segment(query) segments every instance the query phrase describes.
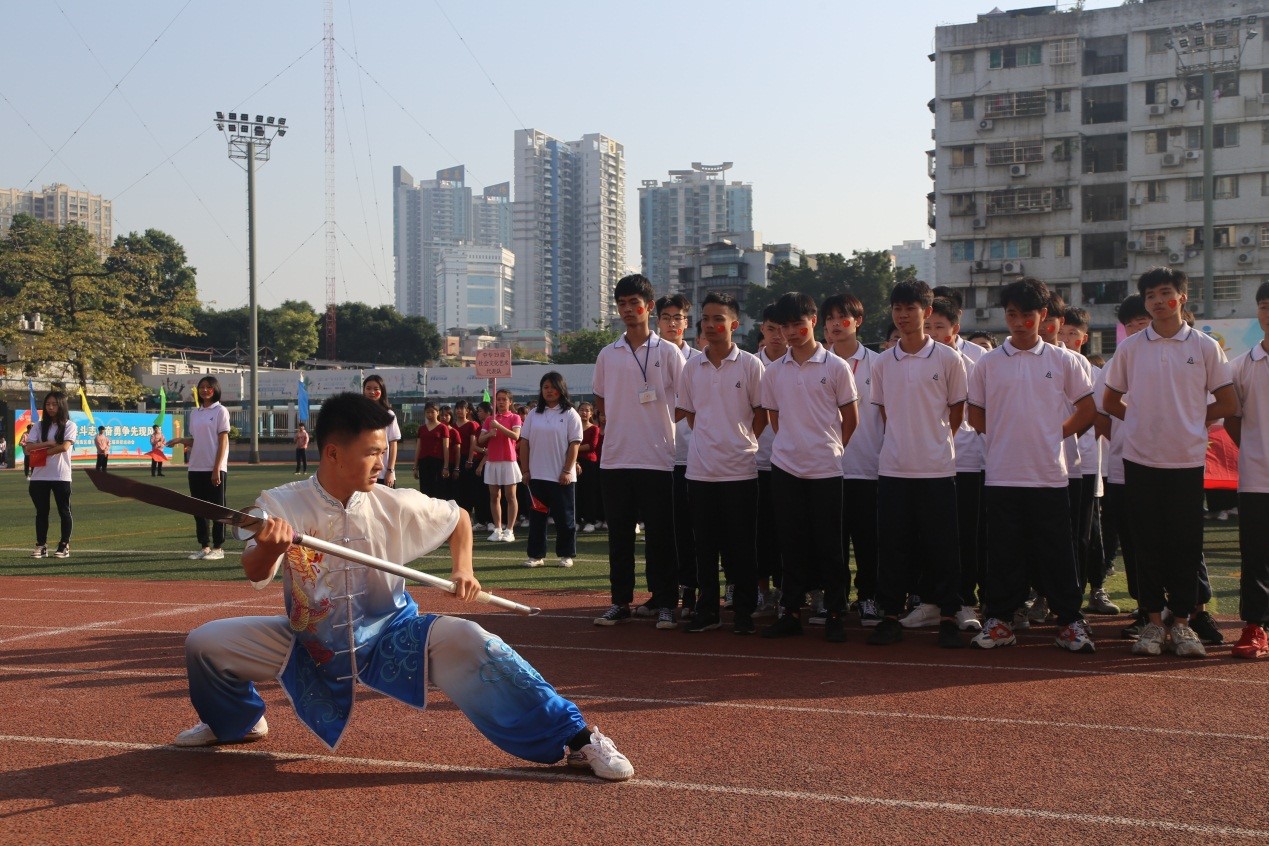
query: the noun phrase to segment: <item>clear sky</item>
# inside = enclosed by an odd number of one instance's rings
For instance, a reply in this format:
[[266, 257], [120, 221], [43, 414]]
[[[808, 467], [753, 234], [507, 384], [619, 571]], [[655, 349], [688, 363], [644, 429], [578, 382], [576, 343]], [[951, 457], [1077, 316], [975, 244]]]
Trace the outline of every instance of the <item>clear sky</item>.
[[[697, 162], [735, 162], [729, 178], [754, 184], [754, 225], [769, 242], [792, 242], [813, 252], [887, 248], [905, 239], [932, 239], [925, 223], [933, 84], [931, 53], [936, 25], [969, 22], [992, 8], [992, 0], [910, 0], [865, 4], [847, 0], [691, 0], [618, 3], [422, 0], [415, 2], [336, 0], [338, 299], [390, 304], [393, 287], [391, 170], [398, 163], [418, 178], [464, 163], [471, 187], [513, 180], [513, 132], [525, 125], [569, 141], [599, 131], [625, 144], [627, 188], [627, 263], [639, 267], [637, 185]], [[59, 181], [114, 200], [115, 234], [154, 227], [174, 235], [188, 250], [203, 301], [223, 310], [247, 303], [245, 176], [211, 122], [216, 110], [286, 116], [292, 130], [273, 145], [273, 160], [257, 171], [258, 274], [262, 307], [297, 298], [319, 307], [325, 301], [323, 5], [319, 0], [124, 0], [117, 2], [2, 0], [7, 43], [0, 53], [0, 187], [30, 188]]]

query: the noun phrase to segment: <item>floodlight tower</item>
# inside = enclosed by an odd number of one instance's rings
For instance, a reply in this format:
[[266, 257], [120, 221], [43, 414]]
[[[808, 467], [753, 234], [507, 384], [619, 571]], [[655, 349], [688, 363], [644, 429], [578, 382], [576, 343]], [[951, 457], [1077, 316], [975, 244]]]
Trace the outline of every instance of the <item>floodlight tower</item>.
[[247, 113], [229, 112], [227, 117], [218, 111], [215, 118], [216, 127], [227, 136], [230, 160], [244, 160], [247, 176], [249, 260], [249, 329], [251, 354], [250, 367], [250, 385], [251, 433], [249, 463], [258, 464], [260, 460], [259, 447], [259, 360], [255, 233], [255, 162], [269, 162], [272, 139], [285, 136], [287, 130], [285, 117], [255, 115], [253, 121]]
[[1202, 76], [1203, 116], [1202, 139], [1203, 161], [1203, 287], [1204, 317], [1210, 319], [1216, 317], [1214, 299], [1214, 204], [1213, 119], [1214, 77], [1217, 72], [1236, 72], [1240, 69], [1242, 55], [1248, 42], [1258, 36], [1258, 16], [1253, 14], [1244, 18], [1238, 17], [1173, 26], [1168, 44], [1177, 56], [1177, 73], [1183, 84], [1188, 77], [1200, 72]]

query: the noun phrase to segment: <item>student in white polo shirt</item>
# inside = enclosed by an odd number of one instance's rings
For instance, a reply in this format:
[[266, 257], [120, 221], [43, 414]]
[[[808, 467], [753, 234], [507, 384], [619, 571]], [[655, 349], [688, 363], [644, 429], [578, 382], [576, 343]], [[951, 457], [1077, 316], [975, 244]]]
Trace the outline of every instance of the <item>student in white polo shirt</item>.
[[[774, 499], [771, 492], [771, 453], [775, 435], [774, 429], [767, 424], [758, 435], [758, 449], [755, 457], [758, 479], [757, 552], [759, 601], [755, 616], [774, 616], [778, 614], [780, 603], [780, 587], [782, 575], [782, 552], [778, 541]], [[781, 326], [774, 318], [775, 303], [766, 306], [762, 312], [760, 328], [762, 341], [757, 356], [765, 368], [782, 358], [787, 351]]]
[[753, 634], [757, 592], [756, 532], [757, 504], [756, 434], [766, 425], [766, 414], [761, 405], [761, 384], [764, 368], [756, 356], [738, 349], [731, 337], [739, 325], [739, 309], [734, 296], [710, 291], [702, 303], [702, 334], [709, 340], [706, 350], [685, 364], [679, 391], [677, 415], [693, 428], [686, 469], [692, 511], [699, 596], [695, 614], [685, 629], [689, 634], [707, 631], [720, 625], [718, 568], [720, 557], [728, 584], [734, 585], [733, 632], [743, 635]]
[[940, 609], [938, 645], [945, 648], [963, 647], [955, 619], [961, 605], [954, 435], [961, 423], [966, 395], [966, 369], [960, 353], [926, 335], [924, 326], [932, 311], [933, 293], [925, 282], [915, 281], [896, 284], [890, 295], [892, 320], [901, 333], [899, 343], [881, 355], [873, 366], [871, 402], [879, 407], [886, 425], [879, 460], [877, 519], [879, 553], [877, 586], [880, 609], [884, 618], [868, 639], [869, 645], [888, 645], [903, 639], [898, 619], [910, 589], [920, 581], [923, 603]]
[[[969, 378], [969, 412], [971, 424], [984, 436], [989, 557], [983, 587], [986, 621], [971, 645], [984, 649], [1013, 645], [1016, 639], [1009, 621], [1017, 609], [1023, 606], [1033, 583], [1046, 598], [1060, 628], [1055, 645], [1075, 652], [1092, 653], [1096, 649], [1080, 610], [1081, 591], [1072, 540], [1063, 439], [1091, 425], [1095, 411], [1091, 381], [1070, 354], [1040, 340], [1037, 327], [1047, 314], [1048, 290], [1038, 279], [1023, 278], [1002, 288], [1000, 300], [1011, 337], [976, 363]], [[1076, 411], [1064, 417], [1070, 404]]]
[[[675, 429], [674, 488], [674, 526], [676, 557], [676, 580], [682, 595], [682, 614], [689, 617], [696, 605], [696, 555], [693, 540], [693, 519], [686, 473], [691, 430], [686, 420], [676, 420]], [[702, 354], [700, 350], [685, 342], [684, 338], [690, 317], [691, 303], [682, 293], [660, 297], [656, 302], [657, 330], [662, 340], [675, 346], [683, 357], [685, 363]], [[636, 613], [653, 611], [653, 605], [636, 609]]]
[[826, 613], [825, 640], [844, 643], [847, 572], [841, 544], [842, 483], [841, 454], [858, 423], [858, 394], [848, 363], [829, 352], [814, 339], [818, 313], [814, 299], [801, 292], [788, 292], [777, 301], [775, 318], [781, 325], [790, 351], [766, 369], [763, 379], [763, 403], [776, 433], [772, 454], [772, 489], [776, 503], [779, 534], [784, 549], [782, 595], [783, 616], [761, 633], [764, 638], [802, 635], [800, 612], [808, 585], [823, 585]]
[[607, 420], [601, 459], [601, 485], [609, 531], [609, 570], [612, 606], [593, 622], [606, 627], [630, 618], [635, 582], [635, 526], [638, 518], [645, 522], [646, 575], [652, 594], [648, 607], [656, 609], [658, 629], [674, 630], [678, 590], [673, 522], [674, 405], [684, 360], [678, 349], [652, 332], [648, 323], [655, 297], [650, 281], [640, 274], [624, 276], [614, 288], [614, 299], [626, 332], [614, 343], [603, 348], [596, 361], [593, 383], [597, 412]]
[[[959, 630], [979, 632], [982, 626], [977, 615], [978, 591], [985, 568], [985, 544], [980, 545], [985, 519], [985, 506], [983, 494], [983, 455], [982, 436], [970, 425], [966, 413], [955, 433], [955, 449], [958, 533], [961, 575], [959, 587], [961, 606], [955, 617]], [[925, 330], [937, 341], [957, 350], [961, 312], [957, 299], [935, 296]], [[961, 352], [968, 376], [976, 360]], [[939, 619], [939, 607], [931, 605], [934, 615], [933, 623]], [[908, 624], [911, 613], [900, 622]], [[979, 347], [983, 355], [988, 351]], [[921, 622], [919, 617], [911, 622]]]
[[859, 398], [859, 423], [842, 453], [843, 494], [842, 521], [842, 540], [843, 556], [849, 559], [852, 544], [856, 563], [855, 586], [861, 626], [874, 628], [882, 619], [876, 603], [877, 575], [877, 492], [878, 460], [885, 428], [880, 408], [871, 402], [872, 368], [880, 356], [859, 342], [858, 332], [864, 321], [864, 309], [861, 301], [850, 292], [825, 298], [820, 310], [824, 318], [825, 341], [831, 351], [850, 365]]
[[1257, 316], [1265, 338], [1230, 364], [1240, 408], [1236, 416], [1225, 418], [1226, 431], [1240, 448], [1238, 497], [1241, 564], [1240, 591], [1240, 616], [1245, 624], [1238, 642], [1230, 652], [1234, 657], [1253, 659], [1269, 657], [1269, 639], [1266, 635], [1266, 627], [1269, 623], [1269, 283], [1263, 283], [1256, 292]]
[[[1138, 586], [1141, 602], [1150, 619], [1133, 648], [1134, 654], [1158, 655], [1166, 645], [1180, 657], [1205, 657], [1206, 651], [1188, 621], [1198, 602], [1198, 582], [1203, 550], [1203, 484], [1208, 425], [1236, 413], [1237, 400], [1227, 359], [1218, 342], [1184, 323], [1181, 313], [1187, 299], [1188, 277], [1180, 270], [1158, 266], [1143, 273], [1137, 283], [1151, 317], [1151, 325], [1119, 346], [1108, 367], [1104, 404], [1107, 413], [1124, 421], [1124, 457], [1127, 512], [1138, 554]], [[1174, 620], [1170, 633], [1164, 631], [1161, 613], [1166, 605]], [[1122, 397], [1131, 392], [1127, 405]]]
[[948, 343], [971, 362], [975, 362], [988, 352], [987, 348], [968, 341], [960, 335], [959, 316], [963, 312], [964, 306], [963, 298], [959, 291], [949, 286], [937, 286], [932, 289], [935, 299], [945, 298], [953, 302], [958, 317], [954, 331], [950, 340], [941, 342]]

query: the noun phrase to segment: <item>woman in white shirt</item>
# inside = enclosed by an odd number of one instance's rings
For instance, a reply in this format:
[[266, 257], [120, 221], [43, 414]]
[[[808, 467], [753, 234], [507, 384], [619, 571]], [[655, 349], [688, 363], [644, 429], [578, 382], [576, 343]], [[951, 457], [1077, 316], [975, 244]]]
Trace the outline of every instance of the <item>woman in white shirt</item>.
[[[218, 380], [212, 376], [206, 376], [199, 380], [196, 391], [197, 408], [190, 412], [187, 437], [171, 440], [171, 445], [182, 444], [187, 448], [188, 483], [191, 496], [212, 503], [224, 506], [226, 502], [227, 464], [230, 418], [228, 410], [220, 404], [221, 392]], [[225, 524], [195, 517], [196, 533], [201, 550], [190, 555], [190, 559], [220, 560], [224, 558], [223, 547], [225, 536]]]
[[54, 390], [45, 395], [41, 422], [29, 429], [26, 437], [25, 450], [31, 461], [29, 494], [36, 508], [36, 545], [31, 558], [48, 558], [47, 540], [50, 512], [50, 495], [55, 500], [60, 520], [60, 540], [52, 557], [65, 558], [70, 556], [70, 542], [72, 527], [72, 514], [70, 505], [71, 483], [71, 457], [77, 430], [75, 423], [70, 420], [65, 393]]
[[378, 403], [393, 415], [393, 420], [385, 431], [388, 450], [384, 460], [384, 468], [377, 483], [396, 488], [396, 477], [395, 468], [399, 443], [402, 437], [400, 427], [389, 399], [383, 378], [376, 374], [372, 374], [363, 380], [363, 395]]
[[[575, 469], [582, 437], [582, 421], [569, 396], [566, 382], [560, 373], [551, 370], [541, 378], [538, 399], [533, 410], [525, 415], [520, 433], [518, 460], [525, 480], [535, 501], [529, 512], [530, 520], [526, 567], [539, 567], [545, 563], [548, 512], [554, 521], [556, 532], [556, 565], [565, 568], [572, 567], [576, 551], [575, 495]], [[544, 506], [548, 511], [538, 510], [539, 505]]]

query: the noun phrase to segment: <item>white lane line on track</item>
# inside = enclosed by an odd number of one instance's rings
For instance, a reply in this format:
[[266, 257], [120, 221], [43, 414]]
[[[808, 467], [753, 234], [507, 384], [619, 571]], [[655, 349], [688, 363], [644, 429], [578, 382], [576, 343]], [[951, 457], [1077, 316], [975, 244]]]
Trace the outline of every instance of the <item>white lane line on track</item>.
[[[1054, 811], [1044, 809], [973, 805], [965, 803], [822, 793], [691, 782], [636, 778], [612, 787], [624, 789], [636, 788], [741, 797], [848, 805], [907, 811], [939, 812], [960, 815], [995, 817], [1172, 832], [1212, 837], [1269, 838], [1269, 830], [1120, 816]], [[210, 754], [247, 756], [289, 762], [320, 761], [337, 767], [348, 766], [427, 772], [473, 774], [494, 778], [555, 783], [597, 784], [594, 777], [568, 774], [557, 769], [525, 770], [475, 767], [321, 754], [308, 754], [262, 751], [236, 747], [184, 750], [162, 745], [82, 739], [0, 735], [0, 742], [41, 744], [126, 751], [150, 751], [180, 754]]]
[[[186, 559], [190, 553], [188, 549], [177, 550], [131, 549], [93, 549], [76, 546], [73, 551], [74, 555], [87, 554], [118, 555], [148, 555], [165, 556], [173, 558]], [[31, 548], [0, 547], [0, 552], [22, 552], [29, 555]], [[225, 556], [238, 556], [242, 554], [241, 550], [224, 549]]]
[[151, 613], [119, 620], [92, 622], [74, 626], [49, 629], [8, 637], [0, 637], [0, 644], [5, 644], [91, 630], [104, 629], [126, 623], [133, 623], [139, 620], [167, 617], [218, 609], [237, 607], [254, 603], [257, 599], [253, 597], [245, 600], [206, 604], [182, 605]]
[[[994, 725], [1061, 730], [1077, 730], [1201, 738], [1264, 743], [1269, 743], [1269, 735], [1179, 729], [1121, 724], [1092, 723], [999, 717], [972, 716], [914, 712], [803, 706], [744, 702], [730, 702], [621, 696], [580, 693], [573, 696], [568, 686], [558, 686], [558, 690], [577, 702], [642, 704], [664, 707], [714, 708], [748, 711], [851, 717], [869, 719], [929, 721], [969, 725]], [[100, 676], [185, 680], [185, 672], [178, 670], [108, 670], [86, 667], [77, 668], [15, 665], [0, 665], [0, 672], [33, 675]], [[438, 690], [433, 686], [429, 686], [429, 691]]]
[[674, 658], [704, 658], [805, 663], [856, 666], [878, 666], [917, 669], [948, 669], [999, 672], [1040, 673], [1081, 676], [1107, 676], [1137, 678], [1147, 680], [1217, 682], [1263, 686], [1269, 685], [1269, 679], [1231, 678], [1153, 671], [1159, 664], [1142, 661], [1135, 664], [1133, 669], [1125, 671], [1066, 668], [1043, 666], [1003, 666], [983, 664], [963, 664], [947, 662], [911, 662], [773, 655], [761, 655], [730, 653], [686, 652], [540, 644], [517, 642], [513, 646], [518, 650], [536, 649], [559, 651], [572, 651], [635, 655], [661, 659]]

